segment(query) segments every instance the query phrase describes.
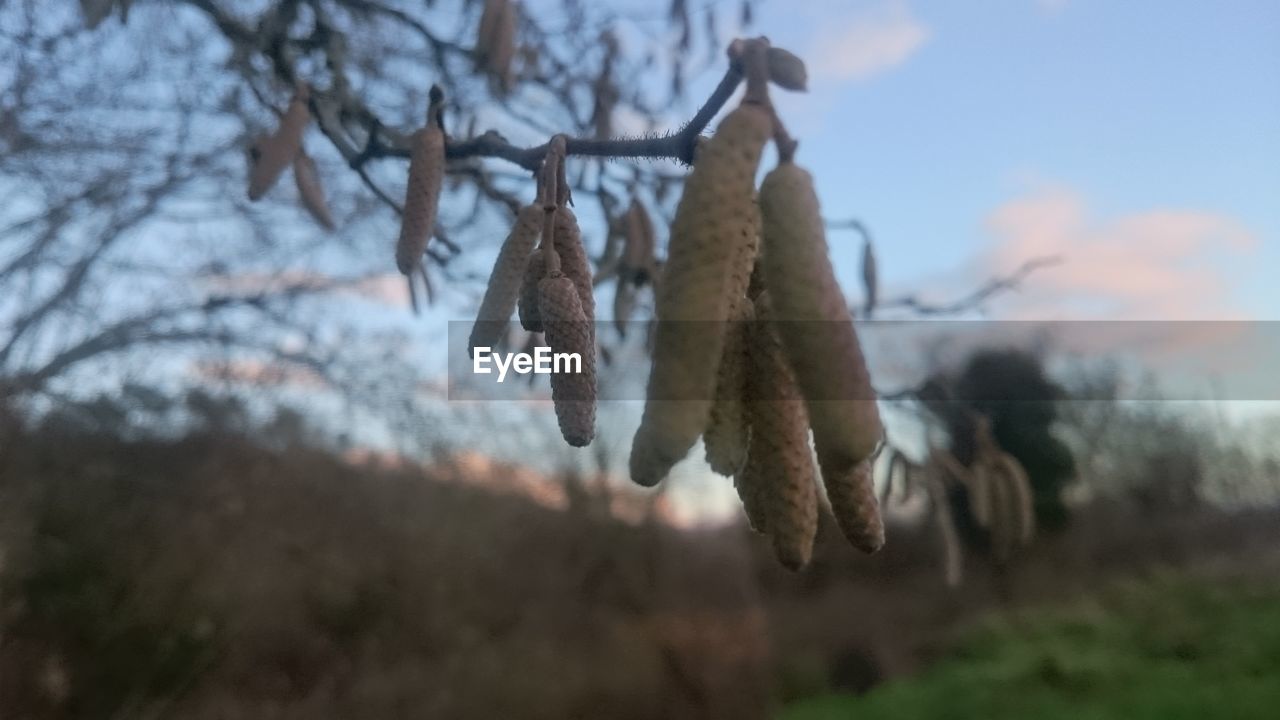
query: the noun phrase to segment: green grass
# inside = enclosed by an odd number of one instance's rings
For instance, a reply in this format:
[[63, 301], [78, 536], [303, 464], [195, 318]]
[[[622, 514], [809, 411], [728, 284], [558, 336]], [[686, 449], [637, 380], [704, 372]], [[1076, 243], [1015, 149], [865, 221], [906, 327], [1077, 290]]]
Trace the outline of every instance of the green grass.
[[971, 719], [1172, 720], [1280, 718], [1280, 583], [1197, 584], [1186, 580], [1165, 579], [1118, 587], [1082, 605], [1063, 610], [1025, 612], [1004, 620], [986, 622], [965, 635], [945, 658], [919, 676], [887, 684], [864, 696], [828, 695], [795, 702], [780, 715], [784, 720]]

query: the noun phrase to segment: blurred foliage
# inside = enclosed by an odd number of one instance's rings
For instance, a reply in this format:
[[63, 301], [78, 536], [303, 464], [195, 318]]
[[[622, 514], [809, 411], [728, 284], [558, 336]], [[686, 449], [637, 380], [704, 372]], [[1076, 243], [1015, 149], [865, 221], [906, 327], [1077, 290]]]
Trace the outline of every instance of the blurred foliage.
[[1115, 720], [1226, 718], [1273, 718], [1280, 699], [1280, 583], [1273, 578], [1216, 585], [1168, 578], [1118, 587], [1081, 606], [1064, 610], [1026, 611], [1006, 619], [992, 621], [966, 635], [944, 660], [917, 678], [890, 683], [861, 698], [831, 695], [794, 703], [781, 716], [787, 720], [878, 719], [1022, 718]]

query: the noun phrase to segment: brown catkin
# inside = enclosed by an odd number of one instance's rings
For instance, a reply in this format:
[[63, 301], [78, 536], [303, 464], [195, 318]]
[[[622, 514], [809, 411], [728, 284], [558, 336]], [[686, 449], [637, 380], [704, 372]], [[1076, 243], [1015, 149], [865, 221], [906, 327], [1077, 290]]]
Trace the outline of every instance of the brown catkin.
[[572, 210], [566, 207], [556, 208], [554, 243], [560, 260], [562, 272], [572, 281], [579, 294], [583, 310], [589, 322], [594, 322], [595, 312], [595, 302], [593, 288], [593, 272], [581, 236], [576, 217]]
[[495, 89], [503, 93], [509, 92], [514, 84], [513, 62], [517, 51], [516, 41], [518, 18], [518, 8], [515, 2], [508, 1], [503, 3], [495, 21], [490, 48], [488, 50], [486, 64]]
[[828, 499], [837, 524], [848, 541], [856, 548], [867, 553], [874, 553], [884, 545], [884, 527], [875, 493], [872, 471], [873, 463], [871, 458], [866, 458], [846, 470], [844, 474], [832, 477], [824, 472], [823, 477]]
[[784, 161], [765, 178], [760, 189], [760, 205], [763, 221], [762, 274], [776, 313], [776, 327], [807, 403], [818, 457], [825, 478], [850, 478], [850, 469], [873, 453], [883, 433], [865, 359], [844, 298], [832, 268], [820, 209], [810, 174], [793, 163]]
[[639, 285], [647, 282], [653, 270], [656, 239], [653, 224], [648, 212], [638, 200], [633, 199], [624, 218], [625, 240], [620, 263], [620, 272], [623, 281]]
[[[769, 534], [778, 560], [789, 569], [798, 570], [810, 562], [818, 521], [818, 504], [813, 459], [808, 440], [808, 421], [804, 403], [776, 335], [764, 319], [750, 324], [747, 388], [748, 400], [746, 405], [751, 431], [747, 460], [736, 480], [744, 502], [753, 525]], [[767, 299], [762, 296], [756, 305], [758, 319], [768, 317]]]
[[427, 127], [421, 128], [412, 135], [409, 174], [400, 234], [396, 247], [396, 264], [401, 273], [409, 275], [420, 262], [434, 228], [445, 168], [445, 150], [444, 133], [439, 127], [429, 123]]
[[562, 436], [569, 445], [579, 448], [588, 445], [594, 437], [596, 385], [593, 332], [581, 305], [578, 292], [569, 277], [554, 271], [539, 283], [539, 305], [545, 329], [546, 340], [553, 353], [571, 353], [579, 355], [581, 372], [564, 371], [552, 373], [550, 379], [555, 410]]
[[503, 8], [511, 0], [484, 0], [482, 11], [478, 26], [475, 48], [475, 54], [478, 66], [482, 69], [487, 66], [488, 58], [493, 49], [494, 39], [494, 33], [499, 16], [504, 12]]
[[650, 487], [666, 476], [674, 464], [684, 458], [707, 426], [724, 340], [725, 323], [732, 308], [733, 266], [743, 255], [743, 247], [754, 242], [753, 184], [762, 151], [774, 127], [769, 112], [754, 104], [743, 104], [727, 116], [716, 133], [700, 150], [677, 209], [661, 283], [656, 288], [657, 325], [644, 414], [633, 443], [630, 468], [633, 481]]
[[301, 147], [293, 160], [293, 167], [295, 182], [300, 198], [304, 207], [317, 223], [326, 229], [332, 231], [336, 226], [327, 202], [317, 167], [314, 161]]
[[476, 347], [492, 347], [498, 339], [504, 336], [509, 328], [508, 324], [520, 293], [525, 273], [542, 228], [545, 212], [538, 203], [525, 206], [519, 210], [514, 224], [498, 253], [469, 340], [468, 351], [473, 352]]
[[543, 325], [538, 303], [538, 285], [546, 273], [546, 261], [542, 249], [538, 248], [533, 251], [525, 268], [519, 291], [517, 312], [521, 325], [527, 332], [543, 332]]
[[286, 168], [292, 163], [300, 150], [303, 136], [310, 119], [309, 104], [309, 87], [300, 84], [293, 96], [276, 132], [255, 145], [256, 156], [251, 168], [248, 197], [252, 202], [260, 199], [277, 181]]
[[709, 425], [703, 435], [707, 461], [714, 472], [730, 478], [739, 471], [746, 459], [750, 434], [745, 405], [748, 355], [748, 327], [754, 316], [753, 306], [750, 300], [742, 297], [726, 330], [726, 339], [719, 369]]

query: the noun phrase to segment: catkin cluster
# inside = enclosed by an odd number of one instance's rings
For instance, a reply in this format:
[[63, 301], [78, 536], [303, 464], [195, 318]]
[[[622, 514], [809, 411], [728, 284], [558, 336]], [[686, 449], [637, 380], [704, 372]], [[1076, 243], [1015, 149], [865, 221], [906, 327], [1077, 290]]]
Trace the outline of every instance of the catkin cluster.
[[505, 334], [514, 309], [532, 342], [540, 332], [554, 355], [576, 356], [578, 362], [553, 367], [551, 378], [552, 399], [562, 436], [569, 445], [582, 448], [594, 439], [596, 406], [595, 333], [595, 307], [592, 272], [575, 214], [564, 204], [569, 194], [563, 171], [564, 142], [559, 137], [552, 142], [539, 177], [539, 200], [521, 209], [497, 256], [469, 342], [469, 353], [477, 348], [495, 345]]
[[333, 230], [336, 225], [328, 206], [320, 176], [316, 164], [303, 147], [303, 137], [312, 117], [309, 108], [310, 90], [306, 84], [299, 84], [275, 132], [257, 137], [249, 149], [249, 181], [247, 195], [250, 201], [258, 201], [273, 187], [287, 168], [292, 167], [298, 196], [303, 206], [316, 222], [328, 230]]
[[[645, 410], [631, 450], [631, 479], [646, 487], [660, 482], [702, 436], [711, 469], [733, 479], [753, 529], [768, 535], [781, 564], [796, 570], [811, 558], [819, 506], [818, 474], [839, 527], [854, 547], [873, 553], [884, 543], [884, 529], [871, 477], [872, 457], [884, 434], [864, 358], [843, 293], [834, 276], [812, 177], [791, 160], [794, 147], [771, 109], [762, 76], [790, 89], [804, 88], [804, 64], [788, 52], [756, 53], [743, 61], [749, 88], [741, 105], [728, 115], [712, 137], [700, 145], [675, 216], [656, 302], [657, 319]], [[756, 191], [755, 180], [761, 154], [770, 137], [778, 141], [780, 161]]]
[[1029, 479], [1020, 462], [997, 444], [987, 418], [980, 418], [976, 424], [975, 435], [976, 454], [966, 477], [970, 512], [976, 524], [987, 532], [993, 559], [998, 563], [1008, 563], [1016, 553], [1034, 540], [1035, 530], [1034, 499]]

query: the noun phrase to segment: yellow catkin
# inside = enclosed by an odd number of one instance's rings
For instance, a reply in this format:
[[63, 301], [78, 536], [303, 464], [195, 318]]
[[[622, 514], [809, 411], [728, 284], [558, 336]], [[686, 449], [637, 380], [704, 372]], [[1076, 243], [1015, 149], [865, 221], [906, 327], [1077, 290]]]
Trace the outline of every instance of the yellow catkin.
[[783, 162], [764, 179], [759, 193], [763, 223], [762, 273], [776, 312], [776, 326], [808, 407], [815, 445], [824, 477], [843, 478], [850, 475], [850, 469], [873, 453], [882, 436], [882, 428], [866, 364], [843, 294], [832, 269], [819, 206], [811, 175], [791, 162]]
[[511, 315], [516, 305], [526, 270], [543, 224], [544, 210], [538, 203], [525, 205], [518, 213], [514, 224], [498, 253], [469, 340], [468, 352], [472, 352], [477, 347], [491, 347], [508, 332]]
[[534, 250], [525, 269], [519, 291], [517, 312], [522, 327], [528, 332], [543, 332], [543, 325], [538, 304], [538, 285], [546, 273], [546, 262], [542, 248]]
[[445, 166], [445, 144], [443, 131], [432, 123], [412, 134], [409, 174], [400, 234], [396, 247], [396, 262], [399, 271], [408, 277], [419, 264], [433, 230], [443, 181]]
[[326, 229], [332, 231], [336, 226], [327, 202], [317, 167], [313, 159], [303, 150], [299, 149], [293, 162], [294, 177], [298, 193], [304, 207], [316, 222]]
[[560, 272], [553, 272], [539, 283], [539, 306], [545, 329], [546, 340], [553, 353], [573, 353], [580, 357], [580, 372], [573, 372], [576, 368], [564, 368], [551, 374], [552, 396], [561, 433], [567, 443], [575, 447], [587, 446], [594, 436], [596, 397], [596, 384], [593, 332], [581, 305], [578, 292], [569, 278]]
[[672, 228], [667, 262], [656, 290], [657, 323], [645, 410], [632, 447], [630, 468], [633, 481], [649, 487], [663, 480], [674, 464], [684, 458], [707, 426], [724, 339], [725, 321], [730, 317], [734, 265], [754, 238], [753, 185], [762, 150], [773, 129], [772, 116], [758, 105], [744, 104], [726, 116], [715, 135], [703, 145], [684, 189]]
[[[808, 421], [804, 403], [776, 335], [768, 323], [762, 320], [750, 324], [747, 405], [751, 434], [747, 460], [737, 478], [737, 484], [753, 526], [769, 534], [777, 559], [789, 569], [798, 570], [810, 561], [818, 521], [818, 503], [812, 455], [808, 440]], [[757, 318], [768, 318], [767, 297], [762, 295], [756, 302]]]
[[709, 424], [703, 436], [707, 461], [714, 472], [730, 478], [739, 471], [746, 459], [750, 434], [744, 400], [746, 395], [748, 340], [749, 325], [754, 316], [753, 304], [744, 297], [739, 303], [726, 331], [726, 338], [718, 375]]
[[784, 49], [776, 47], [770, 47], [767, 52], [767, 64], [770, 80], [782, 88], [794, 91], [807, 91], [807, 70], [803, 61], [792, 53]]
[[301, 148], [302, 139], [310, 119], [309, 103], [309, 87], [300, 84], [293, 96], [276, 132], [255, 145], [255, 157], [251, 168], [248, 197], [252, 202], [260, 199], [277, 181], [284, 171], [294, 160]]

